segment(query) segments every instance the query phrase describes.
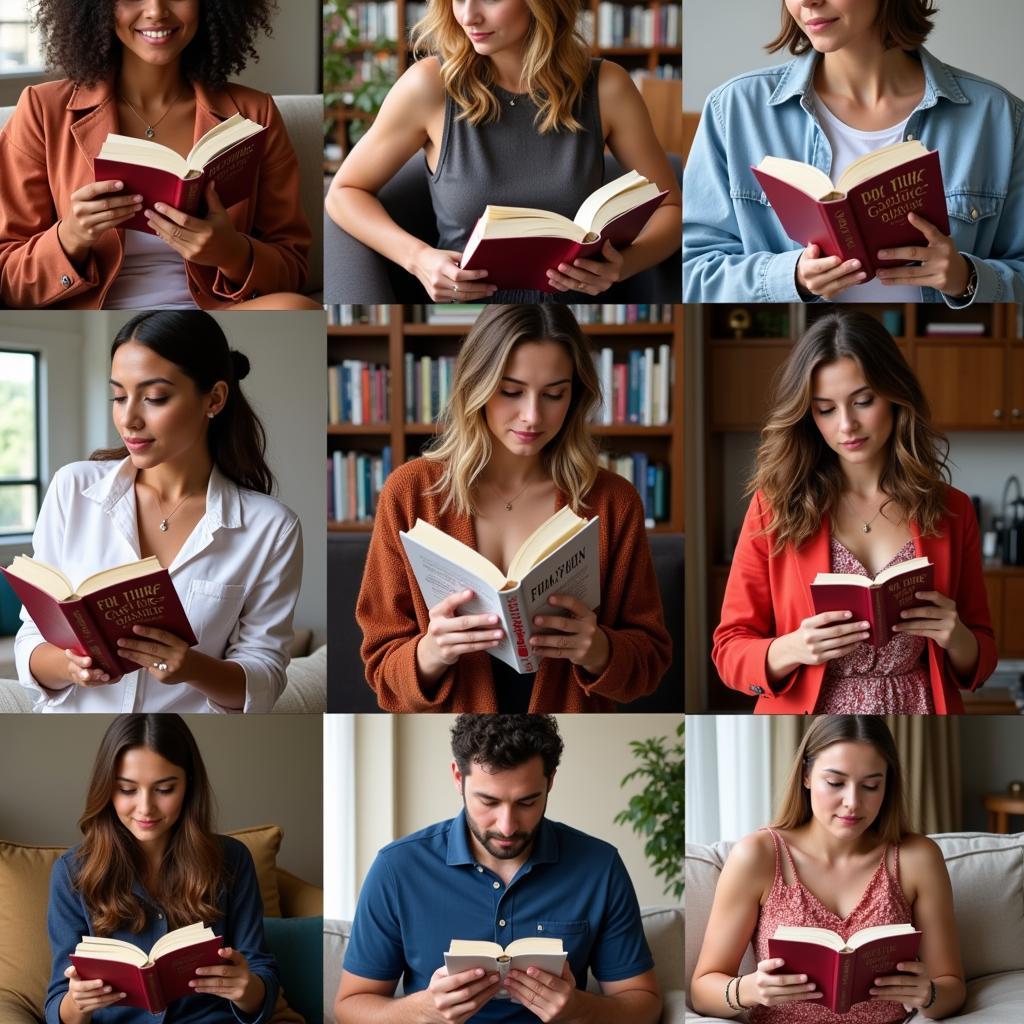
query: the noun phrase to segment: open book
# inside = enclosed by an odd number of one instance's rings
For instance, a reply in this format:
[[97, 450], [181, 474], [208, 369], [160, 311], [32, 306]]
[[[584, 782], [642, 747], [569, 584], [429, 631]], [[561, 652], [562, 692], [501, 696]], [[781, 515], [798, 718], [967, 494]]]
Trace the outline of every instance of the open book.
[[546, 520], [524, 541], [510, 562], [507, 575], [477, 551], [418, 518], [411, 531], [400, 531], [400, 538], [428, 609], [457, 591], [472, 590], [475, 596], [459, 607], [462, 614], [495, 614], [504, 633], [503, 642], [488, 652], [521, 673], [536, 672], [540, 660], [528, 643], [533, 635], [550, 631], [533, 626], [535, 615], [565, 615], [565, 611], [549, 604], [547, 598], [555, 594], [569, 594], [593, 610], [600, 602], [599, 536], [598, 517], [585, 521], [565, 506]]
[[[489, 974], [498, 973], [502, 979], [512, 970], [525, 971], [531, 966], [560, 977], [567, 956], [561, 938], [529, 937], [513, 941], [504, 947], [495, 942], [452, 939], [448, 951], [444, 954], [446, 966], [449, 976], [479, 967]], [[495, 998], [510, 998], [509, 992], [504, 988], [500, 988]]]
[[[185, 158], [166, 146], [151, 141], [110, 133], [93, 164], [96, 181], [121, 180], [125, 187], [121, 194], [141, 194], [144, 198], [144, 209], [152, 209], [157, 201], [190, 215], [204, 216], [206, 212], [205, 193], [207, 182], [213, 179], [218, 197], [226, 208], [250, 197], [266, 140], [264, 127], [238, 113], [206, 132]], [[122, 226], [154, 233], [141, 211]]]
[[519, 288], [552, 291], [545, 272], [563, 262], [571, 263], [576, 258], [601, 258], [600, 252], [606, 239], [618, 250], [631, 244], [668, 193], [634, 170], [597, 189], [583, 203], [572, 220], [559, 214], [539, 209], [488, 205], [477, 222], [464, 249], [461, 265], [463, 269], [487, 269], [487, 281], [501, 288]]
[[894, 924], [868, 927], [857, 931], [845, 942], [837, 932], [821, 928], [793, 926], [779, 926], [768, 942], [770, 958], [783, 958], [785, 963], [779, 972], [787, 974], [806, 974], [823, 994], [823, 998], [814, 1002], [840, 1014], [848, 1013], [851, 1005], [868, 999], [876, 977], [898, 973], [896, 964], [916, 960], [922, 934], [911, 924]]
[[923, 235], [908, 223], [907, 214], [917, 213], [945, 234], [950, 232], [938, 152], [927, 150], [919, 141], [906, 141], [883, 148], [854, 160], [834, 184], [823, 171], [799, 161], [767, 156], [752, 170], [790, 238], [805, 246], [812, 243], [818, 245], [822, 256], [839, 256], [842, 260], [859, 259], [870, 281], [879, 267], [900, 266], [908, 261], [876, 259], [879, 249], [926, 244]]
[[816, 613], [831, 611], [848, 610], [853, 613], [853, 619], [868, 621], [871, 634], [866, 642], [873, 647], [882, 647], [893, 638], [892, 626], [902, 621], [900, 614], [905, 609], [921, 606], [921, 601], [914, 596], [916, 592], [934, 589], [934, 567], [927, 557], [923, 556], [899, 563], [879, 573], [875, 579], [851, 573], [818, 573], [811, 585], [812, 596]]
[[140, 665], [118, 656], [117, 639], [131, 635], [133, 625], [148, 625], [169, 631], [192, 646], [198, 642], [189, 623], [169, 574], [154, 556], [95, 573], [76, 586], [59, 570], [28, 556], [18, 555], [9, 567], [0, 569], [46, 641], [62, 649], [69, 649], [92, 658], [94, 668], [100, 668], [113, 676], [139, 671]]
[[218, 965], [223, 962], [217, 953], [224, 941], [200, 921], [191, 925], [171, 931], [156, 941], [148, 953], [130, 942], [106, 937], [86, 936], [79, 942], [70, 958], [82, 980], [102, 980], [115, 991], [124, 991], [127, 997], [117, 1004], [145, 1009], [154, 1014], [162, 1013], [171, 1001], [192, 993], [188, 983], [195, 978], [196, 968]]

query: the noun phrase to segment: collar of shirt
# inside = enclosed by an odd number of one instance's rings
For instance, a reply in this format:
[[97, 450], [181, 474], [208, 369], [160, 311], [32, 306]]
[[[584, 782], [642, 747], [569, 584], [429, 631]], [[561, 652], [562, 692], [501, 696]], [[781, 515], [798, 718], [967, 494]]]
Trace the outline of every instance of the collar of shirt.
[[[214, 465], [208, 482], [205, 513], [168, 568], [172, 573], [186, 561], [200, 552], [212, 541], [214, 532], [221, 528], [240, 528], [242, 524], [241, 503], [238, 487]], [[82, 492], [84, 497], [100, 505], [117, 529], [131, 545], [137, 556], [141, 558], [134, 487], [137, 471], [129, 457], [112, 466], [106, 474]]]
[[[921, 102], [915, 110], [930, 108], [941, 98], [959, 104], [968, 104], [969, 100], [958, 83], [951, 69], [932, 56], [923, 46], [912, 52], [921, 62], [925, 77], [925, 91]], [[813, 76], [819, 54], [811, 49], [787, 63], [769, 102], [770, 105], [777, 105], [798, 97], [806, 110], [813, 87]]]
[[[446, 856], [446, 863], [450, 866], [467, 866], [475, 867], [478, 863], [470, 844], [468, 828], [464, 809], [452, 821], [449, 829]], [[550, 823], [545, 817], [541, 819], [529, 857], [517, 873], [516, 878], [537, 864], [546, 863], [556, 863], [560, 860], [557, 837]]]

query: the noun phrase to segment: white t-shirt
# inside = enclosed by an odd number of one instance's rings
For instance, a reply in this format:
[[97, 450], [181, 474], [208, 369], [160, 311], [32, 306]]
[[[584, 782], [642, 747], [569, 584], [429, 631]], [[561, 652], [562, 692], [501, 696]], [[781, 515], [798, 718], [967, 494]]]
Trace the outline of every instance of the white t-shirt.
[[[905, 130], [910, 117], [893, 126], [879, 131], [863, 131], [850, 127], [833, 114], [816, 95], [812, 92], [814, 106], [822, 129], [831, 146], [833, 156], [830, 177], [834, 183], [855, 159], [889, 145], [904, 141]], [[848, 303], [857, 302], [917, 303], [922, 302], [922, 288], [909, 286], [885, 286], [876, 277], [868, 282], [848, 288], [834, 295], [832, 301]]]
[[183, 257], [158, 236], [142, 231], [127, 229], [124, 233], [124, 258], [118, 274], [108, 290], [103, 303], [103, 309], [197, 309], [196, 304], [188, 288], [188, 281]]
[[[245, 712], [268, 713], [285, 687], [293, 614], [302, 576], [301, 526], [295, 513], [270, 496], [237, 487], [214, 467], [208, 486], [205, 512], [170, 565], [170, 576], [198, 641], [194, 650], [242, 665], [246, 679]], [[141, 558], [134, 484], [136, 471], [130, 459], [119, 462], [76, 462], [58, 469], [47, 491], [33, 537], [34, 557], [57, 567], [76, 584], [90, 574]], [[44, 640], [24, 608], [14, 647], [19, 681], [34, 695], [36, 712], [227, 712], [188, 683], [164, 684], [144, 670], [126, 674], [117, 683], [89, 688], [73, 685], [52, 695], [37, 684], [29, 669], [30, 655]]]

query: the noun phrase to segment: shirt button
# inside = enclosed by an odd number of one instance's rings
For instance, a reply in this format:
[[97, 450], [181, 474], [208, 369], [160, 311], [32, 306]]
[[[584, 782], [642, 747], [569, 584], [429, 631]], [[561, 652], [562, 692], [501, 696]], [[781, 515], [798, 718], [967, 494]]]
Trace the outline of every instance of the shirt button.
[[541, 932], [544, 930], [544, 926], [542, 924], [538, 924], [537, 927], [537, 931]]
[[907, 142], [908, 141], [913, 141], [915, 137], [912, 133], [908, 133], [906, 137]]
[[258, 291], [254, 290], [249, 294], [249, 299], [252, 300], [256, 299], [258, 296]]
[[970, 212], [970, 216], [972, 221], [976, 221], [979, 215], [976, 208], [972, 208]]
[[496, 881], [492, 883], [492, 887], [496, 890], [501, 888], [500, 882]]
[[498, 924], [501, 928], [506, 926], [506, 920], [504, 919], [499, 919]]
[[72, 278], [68, 275], [61, 275], [60, 281], [61, 285], [66, 288], [71, 286], [72, 282]]
[[482, 866], [478, 865], [477, 864], [476, 869], [478, 873], [482, 873], [484, 869], [483, 868]]
[[751, 692], [757, 695], [761, 695], [764, 693], [764, 689], [759, 686], [753, 685], [749, 688]]
[[163, 914], [158, 912], [156, 916], [158, 920], [163, 920]]

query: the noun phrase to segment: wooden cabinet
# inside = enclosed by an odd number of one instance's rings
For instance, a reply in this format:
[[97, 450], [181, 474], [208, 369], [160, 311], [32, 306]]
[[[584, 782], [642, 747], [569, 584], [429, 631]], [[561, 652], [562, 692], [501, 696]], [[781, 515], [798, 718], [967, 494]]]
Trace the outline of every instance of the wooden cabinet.
[[1024, 567], [988, 567], [984, 574], [990, 614], [996, 636], [997, 650], [1000, 658], [1024, 658]]
[[1012, 429], [1024, 429], [1024, 343], [1016, 342], [1011, 345], [1008, 355], [1008, 403], [1009, 411], [1007, 421], [1007, 426]]
[[941, 342], [927, 341], [916, 344], [912, 359], [919, 382], [931, 406], [934, 424], [943, 429], [1000, 429], [1008, 416], [1004, 379], [1006, 344], [965, 341]]
[[711, 353], [711, 429], [717, 431], [759, 431], [764, 423], [767, 406], [769, 383], [778, 368], [785, 360], [792, 342], [722, 342], [713, 346]]

